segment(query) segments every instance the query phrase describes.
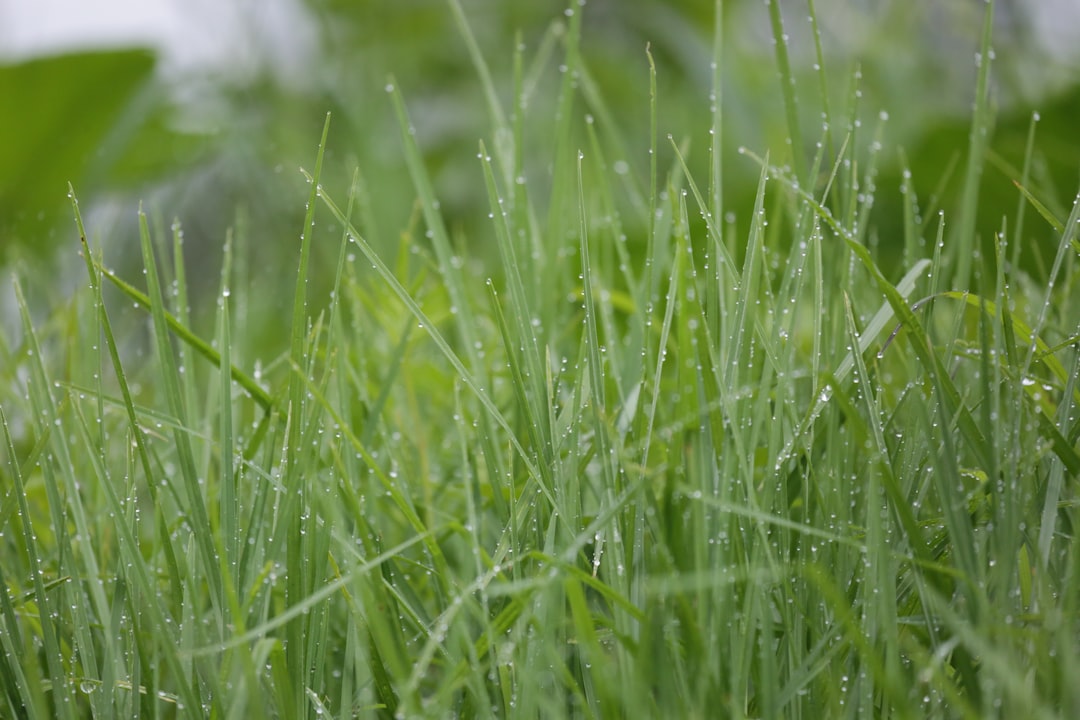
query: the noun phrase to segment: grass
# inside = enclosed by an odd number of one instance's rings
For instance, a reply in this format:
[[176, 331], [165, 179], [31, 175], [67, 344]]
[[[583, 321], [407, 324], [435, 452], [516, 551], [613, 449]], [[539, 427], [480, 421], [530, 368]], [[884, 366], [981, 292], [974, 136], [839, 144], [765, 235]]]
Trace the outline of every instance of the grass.
[[[708, 178], [693, 177], [682, 142], [661, 143], [653, 68], [649, 170], [641, 176], [616, 170], [622, 140], [579, 54], [581, 12], [568, 12], [558, 96], [527, 96], [524, 52], [516, 53], [513, 106], [505, 109], [461, 8], [450, 2], [488, 100], [493, 136], [479, 145], [475, 192], [487, 195], [496, 261], [471, 257], [443, 217], [399, 88], [388, 85], [424, 227], [405, 231], [396, 258], [375, 251], [360, 175], [345, 191], [321, 184], [329, 117], [312, 170], [286, 346], [264, 367], [245, 333], [243, 309], [267, 301], [244, 283], [256, 241], [238, 230], [227, 238], [213, 329], [200, 334], [191, 319], [180, 226], [164, 238], [139, 214], [145, 292], [111, 274], [72, 203], [89, 281], [69, 300], [46, 311], [15, 281], [22, 333], [3, 336], [3, 484], [0, 499], [0, 715], [16, 718], [137, 717], [1075, 717], [1080, 711], [1080, 549], [1076, 532], [1080, 378], [1077, 232], [1080, 204], [1062, 221], [1023, 174], [1017, 208], [991, 240], [974, 235], [985, 138], [991, 21], [987, 19], [962, 205], [955, 230], [945, 212], [923, 216], [908, 184], [901, 219], [872, 214], [883, 114], [865, 139], [855, 92], [817, 140], [793, 130], [791, 146], [742, 157], [761, 171], [754, 207], [724, 206], [721, 87], [715, 87]], [[538, 187], [525, 157], [524, 107], [551, 104], [550, 179]], [[1058, 233], [1056, 259], [1042, 277], [1021, 270], [1026, 208]], [[332, 288], [308, 286], [319, 225], [341, 230]], [[788, 121], [799, 120], [779, 6], [771, 12]], [[904, 223], [902, 253], [876, 249], [874, 222]], [[719, 23], [714, 58], [725, 58]]]

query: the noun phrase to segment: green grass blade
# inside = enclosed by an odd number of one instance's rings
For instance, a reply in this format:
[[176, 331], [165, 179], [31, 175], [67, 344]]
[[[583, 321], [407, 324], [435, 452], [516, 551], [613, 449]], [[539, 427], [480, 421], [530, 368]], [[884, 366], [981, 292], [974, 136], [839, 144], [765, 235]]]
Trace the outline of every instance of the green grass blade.
[[[185, 510], [199, 553], [212, 601], [217, 608], [224, 609], [225, 604], [218, 556], [200, 481], [189, 435], [177, 428], [173, 434], [187, 506]], [[157, 267], [145, 214], [139, 213], [140, 237], [154, 327], [157, 355], [164, 395], [171, 412], [182, 426], [187, 426], [187, 409], [184, 404], [180, 374], [173, 354]]]
[[[314, 522], [309, 511], [308, 444], [304, 442], [304, 428], [307, 416], [306, 387], [302, 379], [294, 372], [289, 381], [288, 431], [286, 441], [287, 453], [284, 474], [285, 499], [281, 515], [286, 548], [286, 602], [291, 608], [300, 606], [311, 594], [315, 584], [315, 572], [310, 563], [315, 559], [305, 555], [304, 545], [307, 534], [314, 531]], [[318, 147], [314, 171], [308, 180], [311, 186], [302, 230], [291, 324], [290, 361], [295, 369], [308, 366], [308, 351], [312, 346], [306, 340], [308, 323], [307, 302], [307, 288], [309, 280], [309, 264], [316, 206], [321, 192], [321, 174], [331, 116], [327, 114]], [[288, 623], [286, 630], [286, 663], [290, 677], [295, 686], [290, 696], [294, 704], [288, 711], [294, 718], [308, 717], [310, 709], [305, 692], [312, 678], [306, 639], [311, 628], [311, 618], [305, 614]]]
[[540, 474], [531, 457], [517, 438], [511, 425], [489, 397], [475, 376], [469, 371], [431, 320], [374, 250], [347, 219], [329, 195], [323, 190], [321, 197], [333, 216], [339, 221], [347, 225], [355, 243], [382, 279], [407, 308], [439, 348], [466, 385], [493, 419], [508, 435], [511, 444], [527, 469], [530, 476], [541, 483], [542, 492], [554, 504], [554, 498], [547, 488], [543, 486]]
[[[166, 311], [164, 316], [170, 330], [182, 341], [191, 347], [201, 356], [218, 368], [221, 364], [220, 353], [185, 326], [172, 314]], [[147, 295], [125, 282], [111, 271], [99, 264], [95, 264], [94, 270], [98, 272], [124, 294], [138, 305], [147, 309], [151, 308], [151, 302]], [[229, 370], [234, 380], [244, 388], [264, 409], [269, 410], [274, 403], [270, 396], [251, 376], [234, 366]]]
[[788, 36], [784, 29], [780, 3], [776, 0], [767, 2], [774, 49], [784, 103], [793, 166], [795, 174], [801, 181], [805, 181], [805, 161], [794, 74], [789, 57]]
[[[59, 614], [54, 608], [56, 602], [46, 591], [44, 579], [45, 572], [37, 546], [36, 533], [32, 524], [32, 517], [14, 443], [9, 428], [6, 414], [0, 406], [0, 424], [3, 428], [5, 441], [18, 507], [18, 513], [34, 591], [34, 598], [42, 621], [40, 627], [43, 652], [51, 684], [53, 713], [60, 718], [74, 718], [75, 698], [74, 687], [65, 670], [63, 656], [61, 652]], [[16, 282], [16, 292], [21, 293]], [[39, 662], [35, 657], [31, 662]]]
[[970, 289], [973, 253], [976, 249], [976, 219], [978, 207], [979, 189], [990, 130], [993, 121], [989, 95], [990, 71], [994, 55], [991, 43], [994, 20], [994, 1], [990, 0], [986, 4], [980, 50], [977, 54], [977, 79], [962, 199], [960, 204], [959, 219], [951, 245], [951, 259], [955, 261], [954, 287], [961, 290]]
[[227, 594], [234, 595], [240, 584], [239, 568], [240, 552], [239, 508], [233, 429], [233, 414], [231, 360], [232, 338], [230, 324], [231, 241], [227, 240], [224, 252], [219, 307], [219, 345], [221, 349], [221, 361], [219, 365], [219, 432], [218, 436], [220, 473], [219, 478], [220, 497], [218, 526], [222, 535], [223, 545], [222, 552], [224, 562]]

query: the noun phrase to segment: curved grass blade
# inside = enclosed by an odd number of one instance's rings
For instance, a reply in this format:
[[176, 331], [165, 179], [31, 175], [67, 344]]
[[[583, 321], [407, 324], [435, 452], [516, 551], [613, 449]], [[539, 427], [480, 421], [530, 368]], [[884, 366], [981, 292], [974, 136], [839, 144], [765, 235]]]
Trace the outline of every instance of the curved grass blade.
[[[211, 345], [193, 333], [169, 312], [165, 311], [164, 318], [169, 328], [176, 337], [188, 345], [197, 353], [217, 367], [221, 367], [221, 355]], [[91, 259], [95, 271], [99, 273], [136, 304], [149, 310], [151, 306], [150, 299], [143, 293], [123, 280], [96, 260]], [[230, 370], [232, 378], [265, 410], [270, 410], [274, 404], [269, 394], [250, 376], [236, 366], [232, 366]]]

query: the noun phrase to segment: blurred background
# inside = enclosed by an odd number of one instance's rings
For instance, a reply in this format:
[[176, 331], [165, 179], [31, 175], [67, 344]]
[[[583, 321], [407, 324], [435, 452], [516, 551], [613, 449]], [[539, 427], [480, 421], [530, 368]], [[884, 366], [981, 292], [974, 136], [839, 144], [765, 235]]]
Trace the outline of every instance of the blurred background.
[[[299, 167], [311, 168], [326, 111], [334, 113], [323, 184], [343, 203], [357, 166], [368, 201], [361, 229], [382, 252], [394, 253], [404, 232], [416, 232], [415, 194], [404, 165], [397, 123], [385, 87], [391, 74], [404, 95], [450, 228], [482, 264], [492, 237], [476, 142], [492, 140], [482, 90], [447, 1], [434, 0], [0, 0], [0, 265], [47, 268], [53, 284], [33, 291], [60, 300], [84, 279], [66, 186], [73, 183], [92, 236], [121, 274], [134, 277], [138, 263], [136, 210], [141, 203], [160, 232], [178, 220], [184, 228], [190, 275], [214, 288], [225, 231], [241, 225], [250, 236], [255, 292], [263, 291], [267, 324], [289, 304], [299, 236], [307, 189]], [[961, 185], [985, 0], [816, 0], [833, 114], [844, 117], [856, 68], [861, 72], [859, 114], [876, 124], [881, 110], [888, 113], [875, 213], [883, 245], [899, 238], [902, 146], [921, 202], [949, 206]], [[655, 58], [659, 82], [660, 136], [689, 142], [692, 171], [705, 183], [715, 2], [711, 0], [589, 0], [583, 7], [583, 61], [620, 133], [607, 160], [647, 187], [649, 106], [647, 45]], [[1032, 113], [1040, 113], [1034, 185], [1063, 218], [1080, 182], [1080, 3], [1075, 0], [997, 0], [992, 95], [996, 118], [978, 228], [988, 237], [1018, 202], [1010, 172], [1021, 164]], [[735, 151], [740, 146], [783, 160], [787, 133], [766, 2], [724, 0], [724, 90], [725, 206], [744, 216], [751, 210], [758, 168]], [[525, 155], [531, 185], [542, 187], [551, 163], [551, 126], [559, 78], [566, 4], [560, 0], [460, 0], [507, 107], [512, 91], [512, 59], [518, 38], [525, 44], [525, 81], [530, 90]], [[821, 136], [821, 94], [806, 0], [780, 2], [790, 43], [804, 134], [811, 141]], [[341, 230], [323, 221], [318, 251], [331, 268]], [[577, 119], [601, 110], [578, 98]], [[1033, 245], [1054, 241], [1032, 222]], [[671, 159], [663, 141], [661, 168]]]

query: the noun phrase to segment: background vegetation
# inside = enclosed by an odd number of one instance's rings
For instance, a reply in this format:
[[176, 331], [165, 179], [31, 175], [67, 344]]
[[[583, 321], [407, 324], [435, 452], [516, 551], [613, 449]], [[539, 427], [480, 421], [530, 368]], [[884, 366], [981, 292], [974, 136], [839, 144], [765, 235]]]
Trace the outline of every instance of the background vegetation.
[[40, 59], [0, 68], [1, 136], [0, 216], [5, 258], [14, 270], [0, 349], [0, 399], [5, 431], [0, 491], [0, 679], [5, 713], [17, 717], [307, 716], [1071, 717], [1078, 713], [1076, 477], [1080, 475], [1076, 197], [1080, 151], [1072, 136], [1080, 89], [1063, 61], [1039, 54], [1019, 6], [956, 2], [921, 11], [904, 4], [639, 3], [450, 3], [309, 3], [319, 31], [317, 50], [301, 78], [159, 77], [151, 52], [128, 50]]

